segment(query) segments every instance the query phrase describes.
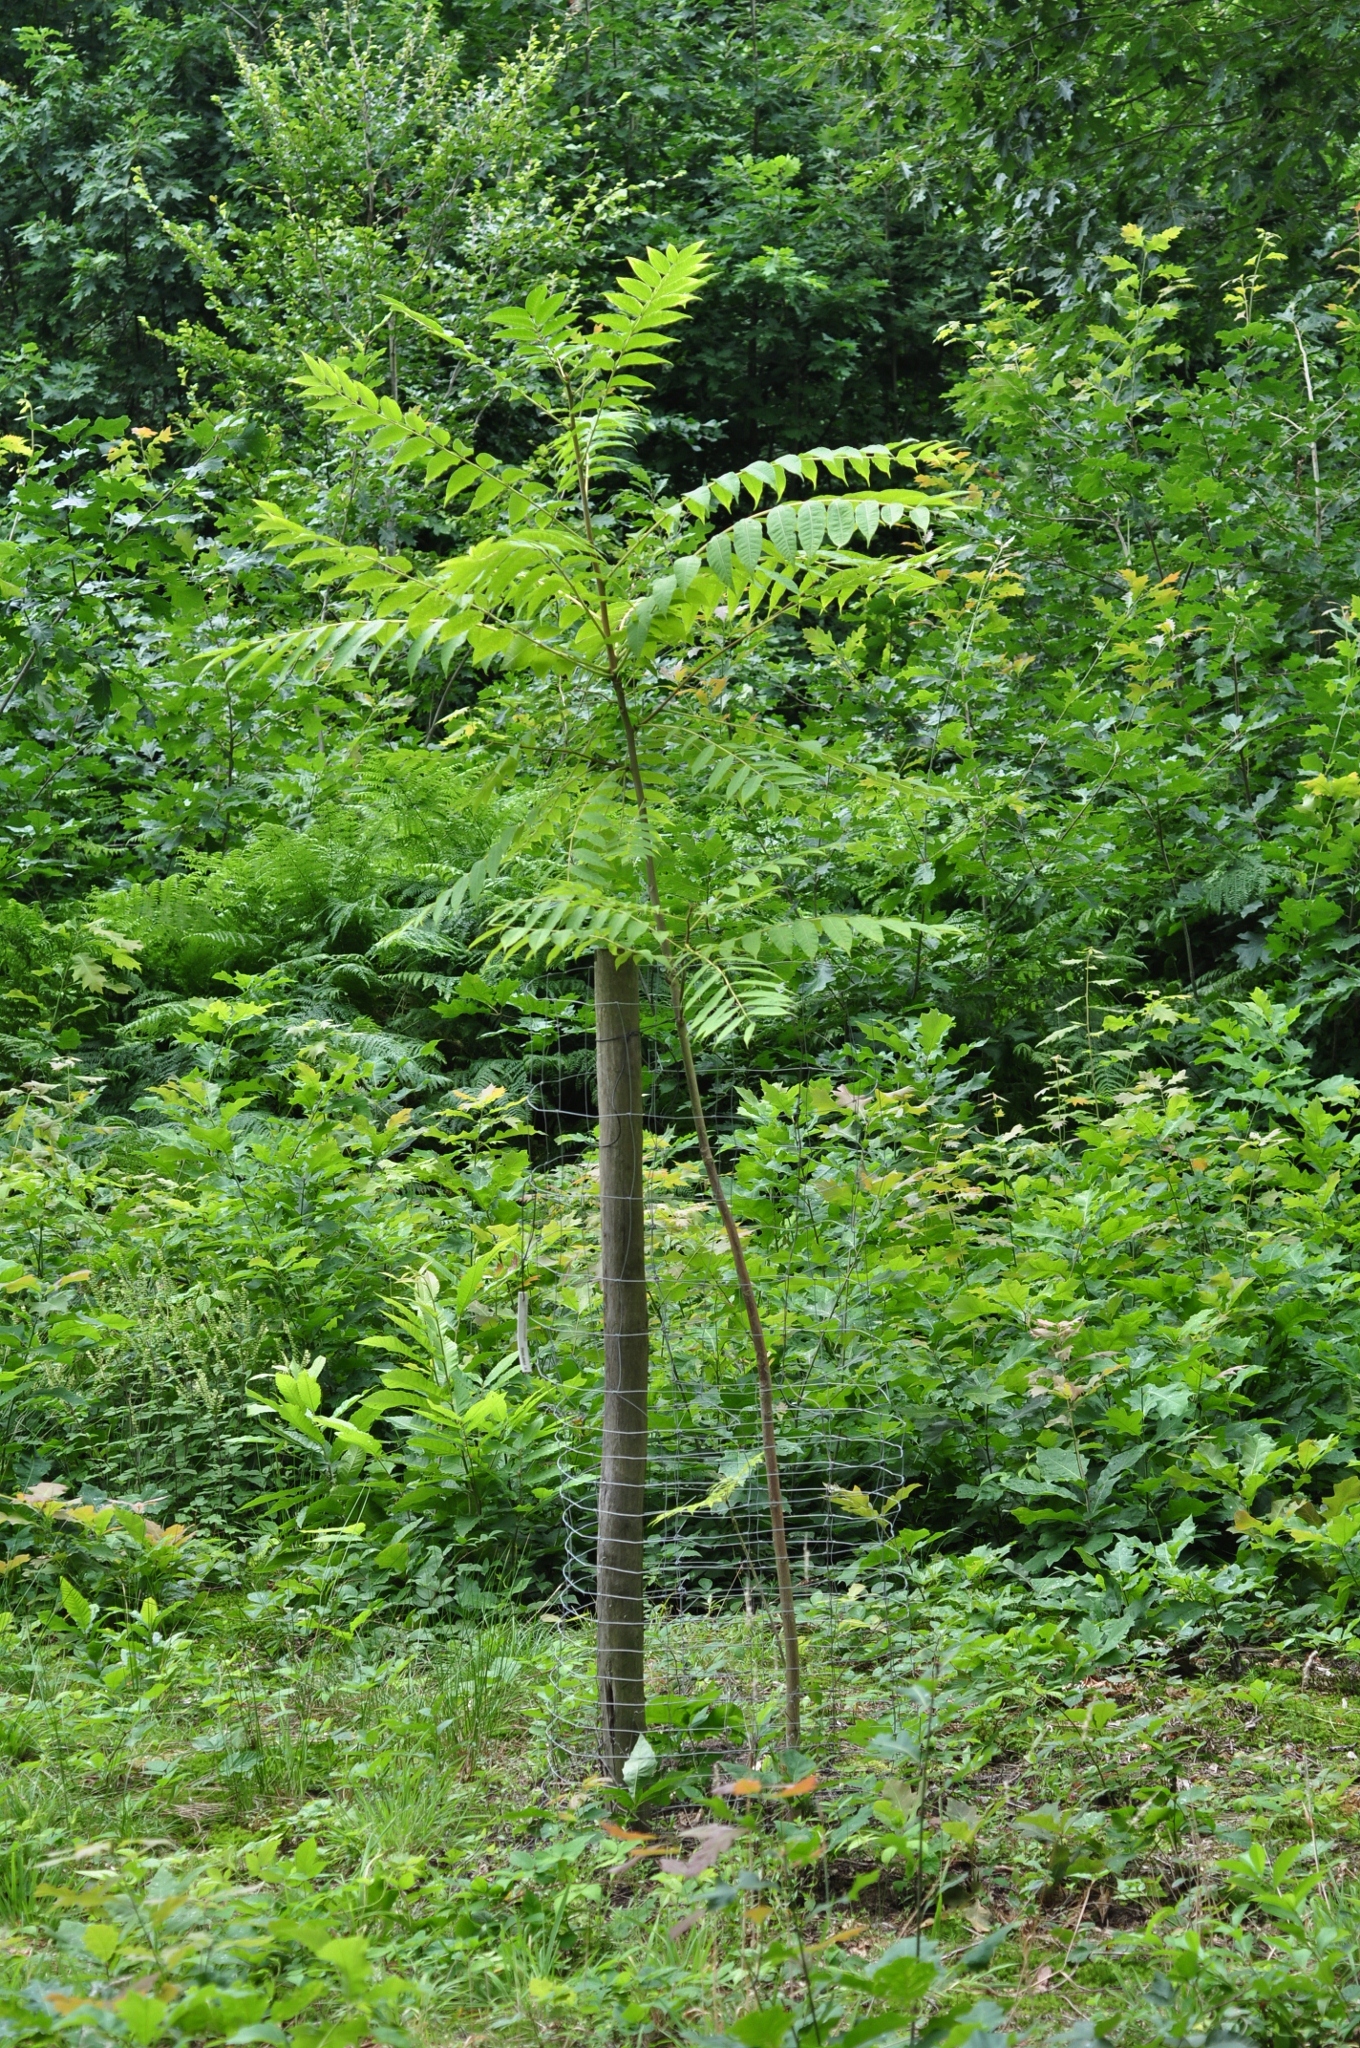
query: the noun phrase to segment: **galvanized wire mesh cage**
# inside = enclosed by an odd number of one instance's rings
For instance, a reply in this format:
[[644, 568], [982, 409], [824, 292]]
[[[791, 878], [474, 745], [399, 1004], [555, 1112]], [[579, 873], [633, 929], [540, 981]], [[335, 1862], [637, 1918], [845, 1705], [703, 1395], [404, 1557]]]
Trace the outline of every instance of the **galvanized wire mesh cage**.
[[[702, 1783], [780, 1739], [781, 1677], [768, 1497], [755, 1409], [713, 1406], [708, 1412], [665, 1408], [652, 1417], [644, 1569], [648, 1649], [648, 1731], [662, 1774], [682, 1764]], [[798, 1601], [824, 1605], [829, 1587], [848, 1587], [889, 1537], [899, 1514], [883, 1507], [908, 1480], [912, 1459], [908, 1432], [892, 1415], [812, 1406], [780, 1417], [779, 1448], [787, 1533]], [[559, 1606], [565, 1623], [563, 1658], [544, 1696], [545, 1733], [558, 1779], [580, 1781], [598, 1768], [600, 1734], [592, 1663], [596, 1478], [585, 1444], [561, 1475], [565, 1555]], [[819, 1629], [819, 1661], [825, 1666], [829, 1638]]]

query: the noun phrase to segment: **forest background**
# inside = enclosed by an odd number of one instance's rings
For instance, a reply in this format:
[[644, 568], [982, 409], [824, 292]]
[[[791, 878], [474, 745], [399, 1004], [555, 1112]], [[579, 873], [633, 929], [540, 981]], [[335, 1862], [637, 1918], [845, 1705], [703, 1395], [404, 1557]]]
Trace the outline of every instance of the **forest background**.
[[[771, 1599], [759, 1387], [684, 1084], [687, 1014], [699, 1090], [765, 1322], [814, 1727], [844, 1732], [816, 1647], [848, 1590], [907, 1631], [862, 1739], [894, 1742], [984, 1611], [1060, 1690], [1148, 1660], [1236, 1685], [1256, 1657], [1347, 1672], [1360, 1535], [1357, 1039], [1360, 68], [1355, 10], [1262, 3], [1144, 9], [881, 0], [408, 4], [214, 8], [0, 7], [0, 489], [0, 1228], [3, 1577], [19, 1700], [46, 1658], [85, 1657], [89, 1684], [145, 1649], [225, 1669], [224, 1625], [267, 1667], [397, 1630], [519, 1672], [499, 1710], [591, 1723], [590, 1676], [548, 1708], [498, 1634], [585, 1600], [603, 1391], [592, 954], [641, 960], [654, 1472], [646, 1571], [659, 1612], [753, 1615]], [[629, 569], [618, 644], [634, 665], [648, 817], [622, 807], [602, 685], [542, 591], [467, 626], [468, 563], [574, 518], [547, 407], [562, 348], [586, 349], [665, 275], [674, 305], [603, 412], [591, 546]], [[697, 2028], [690, 1963], [640, 2008], [589, 1970], [612, 1939], [550, 1858], [529, 1888], [563, 1945], [510, 1998], [528, 2028]], [[1055, 1806], [1032, 1896], [1188, 1897], [1175, 1766], [1130, 1878]], [[1266, 2026], [1261, 1955], [1226, 1974], [1159, 1958], [1167, 2039]], [[805, 1953], [746, 1952], [706, 2023], [823, 2032]], [[977, 1886], [977, 1839], [926, 1822], [928, 1740], [917, 1793], [871, 1854], [915, 1873], [914, 1964], [930, 1887]], [[638, 1799], [674, 1725], [717, 1744], [742, 1722], [725, 1676], [684, 1710], [654, 1700], [628, 1786]], [[746, 1731], [762, 1798], [807, 1777], [793, 1700]], [[1345, 1970], [1330, 2008], [1271, 1980], [1268, 2039], [1338, 2038]], [[501, 1940], [522, 1897], [508, 1880], [485, 1930], [459, 1933], [458, 1999], [496, 2004], [465, 1956]], [[332, 1965], [364, 2027], [407, 2027], [355, 1967]], [[147, 2042], [217, 2026], [158, 1991]], [[71, 2024], [144, 2038], [97, 1984]], [[75, 1838], [36, 1806], [10, 1816], [19, 1845]], [[221, 1823], [258, 1846], [277, 1784]], [[925, 1583], [949, 1646], [909, 1651]], [[684, 1874], [716, 1926], [715, 1857]], [[1335, 1902], [1308, 1969], [1356, 1928]], [[782, 1968], [807, 2005], [762, 2005]], [[820, 1995], [891, 2003], [865, 1979]], [[13, 2027], [65, 2024], [31, 1998]]]

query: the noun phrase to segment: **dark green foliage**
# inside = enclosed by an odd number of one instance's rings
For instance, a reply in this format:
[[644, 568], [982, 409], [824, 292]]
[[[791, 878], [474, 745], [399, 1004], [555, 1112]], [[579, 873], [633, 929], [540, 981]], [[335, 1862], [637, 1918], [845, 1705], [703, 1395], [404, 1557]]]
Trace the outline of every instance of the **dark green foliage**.
[[[465, 366], [393, 312], [393, 302], [452, 322], [466, 341], [483, 333], [487, 309], [540, 276], [548, 249], [564, 278], [582, 269], [620, 202], [555, 123], [552, 98], [562, 59], [552, 40], [508, 53], [490, 76], [464, 77], [458, 38], [442, 31], [432, 9], [347, 3], [277, 28], [266, 43], [235, 42], [240, 85], [223, 103], [233, 152], [232, 193], [188, 223], [167, 213], [160, 226], [202, 287], [206, 318], [181, 320], [161, 336], [195, 390], [301, 427], [290, 386], [304, 351], [336, 356], [409, 402], [457, 392], [470, 410], [486, 402], [484, 384], [459, 392]], [[338, 502], [388, 533], [412, 510], [353, 470], [336, 478]], [[313, 448], [308, 466], [324, 476], [325, 456]]]
[[658, 13], [627, 1], [593, 0], [588, 25], [579, 19], [566, 78], [601, 155], [640, 195], [644, 218], [628, 232], [657, 243], [703, 235], [718, 268], [679, 365], [662, 386], [661, 406], [696, 423], [665, 451], [670, 465], [687, 473], [697, 460], [683, 445], [692, 436], [705, 469], [820, 441], [861, 443], [929, 428], [941, 368], [936, 333], [943, 321], [974, 302], [982, 280], [975, 250], [950, 222], [929, 220], [886, 185], [865, 186], [878, 134], [836, 89], [836, 81], [800, 65], [809, 43], [841, 10], [692, 3]]
[[237, 1535], [246, 1524], [245, 1504], [288, 1479], [289, 1470], [270, 1446], [250, 1441], [244, 1414], [254, 1391], [251, 1382], [278, 1354], [269, 1324], [236, 1296], [202, 1278], [196, 1289], [187, 1290], [164, 1268], [110, 1276], [102, 1295], [106, 1324], [99, 1347], [49, 1367], [12, 1422], [6, 1474], [25, 1487], [59, 1477], [76, 1493], [88, 1483], [94, 1496], [147, 1504], [153, 1514], [170, 1509], [197, 1531]]
[[[853, 104], [865, 106], [884, 143], [878, 177], [928, 212], [961, 210], [993, 257], [1054, 291], [1099, 277], [1098, 259], [1129, 219], [1184, 227], [1192, 263], [1227, 276], [1249, 262], [1261, 230], [1279, 237], [1291, 263], [1290, 283], [1303, 282], [1354, 194], [1353, 149], [1360, 131], [1360, 77], [1352, 6], [1294, 6], [1287, 0], [1199, 0], [1173, 8], [1132, 9], [1104, 0], [1079, 7], [1048, 3], [1016, 9], [993, 0], [888, 0], [886, 7], [857, 7], [845, 23], [823, 13], [808, 69], [837, 66]], [[1213, 334], [1211, 319], [1195, 327], [1201, 345]]]
[[[1198, 995], [1245, 995], [1263, 978], [1305, 1005], [1330, 1065], [1354, 1065], [1354, 901], [1355, 625], [1348, 606], [1357, 541], [1352, 402], [1356, 371], [1349, 295], [1327, 312], [1328, 282], [1286, 299], [1267, 245], [1224, 297], [1216, 368], [1191, 374], [1180, 338], [1186, 299], [1212, 294], [1167, 257], [1170, 240], [1129, 228], [1105, 284], [1058, 317], [1006, 287], [965, 335], [971, 361], [952, 398], [978, 452], [978, 510], [932, 601], [870, 616], [860, 664], [869, 684], [859, 701], [874, 737], [909, 772], [897, 871], [866, 869], [873, 900], [970, 920], [971, 939], [956, 966], [927, 960], [909, 988], [959, 1010], [968, 1032], [1030, 1046], [1060, 1025], [1044, 998], [1062, 989], [1073, 1004], [1139, 976]], [[884, 861], [882, 828], [848, 849]]]
[[0, 73], [7, 87], [0, 108], [0, 236], [6, 337], [0, 405], [11, 422], [28, 399], [48, 418], [127, 412], [135, 423], [159, 427], [180, 396], [174, 366], [148, 328], [167, 328], [198, 309], [201, 293], [181, 254], [158, 228], [153, 207], [179, 220], [201, 216], [229, 173], [231, 149], [218, 97], [233, 84], [234, 67], [223, 17], [178, 4], [129, 6], [7, 4], [0, 13]]
[[[1155, 1175], [1125, 1189], [1130, 1145], [1193, 1147], [1215, 1195], [1179, 1290], [1193, 1296], [1233, 1272], [1267, 1322], [1216, 1342], [1252, 1356], [1252, 1403], [1218, 1402], [1203, 1374], [1156, 1449], [1093, 1416], [1072, 1423], [1082, 1511], [1022, 1505], [1046, 1481], [1049, 1425], [971, 1331], [965, 1366], [925, 1298], [894, 1293], [871, 1392], [841, 1354], [808, 1354], [803, 1393], [933, 1420], [919, 1468], [926, 1520], [1001, 1535], [1017, 1502], [1035, 1570], [1110, 1543], [1165, 1539], [1191, 1513], [1199, 1450], [1228, 1472], [1254, 1442], [1350, 1441], [1338, 1209], [1286, 1253], [1262, 1246], [1229, 1197], [1239, 1147], [1276, 1141], [1227, 1099], [1213, 1116], [1197, 1106], [1236, 1031], [1249, 1069], [1257, 1019], [1295, 1079], [1270, 1098], [1309, 1135], [1280, 1186], [1298, 1210], [1333, 1144], [1339, 1186], [1352, 1174], [1332, 1081], [1310, 1106], [1302, 1070], [1312, 1058], [1325, 1079], [1349, 1061], [1353, 774], [1350, 630], [1331, 600], [1353, 547], [1349, 468], [1350, 321], [1302, 300], [1271, 310], [1268, 252], [1229, 298], [1221, 367], [1187, 380], [1174, 336], [1187, 279], [1160, 238], [1130, 230], [1105, 294], [1062, 316], [1003, 291], [968, 335], [972, 361], [954, 399], [980, 450], [933, 579], [913, 569], [873, 597], [854, 629], [752, 637], [722, 650], [722, 722], [671, 744], [680, 767], [650, 826], [664, 889], [683, 893], [695, 978], [712, 973], [709, 909], [762, 865], [760, 924], [747, 916], [712, 1029], [751, 1022], [751, 1053], [706, 1057], [725, 1085], [809, 1055], [838, 1082], [930, 999], [948, 1002], [1017, 1103], [1063, 1119], [1020, 1171], [1016, 1148], [971, 1163], [1017, 1246], [1032, 1231], [1048, 1246], [1041, 1293], [1010, 1304], [1037, 1325], [1091, 1324], [1098, 1345], [1133, 1343], [1126, 1293], [1149, 1288], [1160, 1255], [1117, 1282], [1085, 1271], [1060, 1219], [1112, 1201], [1109, 1244], [1160, 1240]], [[398, 701], [332, 668], [311, 781], [259, 772], [263, 738], [320, 640], [313, 634], [230, 668], [188, 666], [204, 700], [260, 707], [226, 776], [293, 810], [161, 879], [106, 893], [60, 927], [15, 910], [15, 1068], [46, 1046], [100, 1052], [114, 1124], [88, 1156], [105, 1238], [95, 1316], [121, 1315], [114, 1276], [132, 1243], [154, 1243], [175, 1301], [201, 1288], [260, 1333], [253, 1370], [326, 1354], [339, 1396], [361, 1393], [385, 1287], [432, 1255], [454, 1264], [523, 1216], [519, 1166], [447, 1173], [437, 1143], [455, 1081], [567, 1071], [584, 1018], [535, 985], [536, 918], [560, 948], [563, 914], [636, 917], [594, 782], [562, 763], [555, 684], [493, 684], [440, 750], [401, 730]], [[65, 1447], [63, 1477], [197, 1487], [203, 1515], [233, 1517], [258, 1466], [180, 1450], [193, 1436], [179, 1380], [125, 1449], [80, 1433]], [[753, 1208], [765, 1285], [784, 1296], [821, 1258], [795, 1231], [805, 1177], [839, 1173], [812, 1134], [798, 1140], [796, 1184]], [[379, 593], [388, 637], [460, 561], [408, 571], [339, 542], [322, 557], [351, 577], [356, 620]], [[313, 391], [358, 432], [386, 432], [380, 397], [343, 376], [312, 374]], [[548, 798], [578, 865], [559, 883], [522, 774], [567, 774]], [[703, 1368], [685, 1398], [749, 1435], [749, 1399]], [[153, 501], [160, 473], [115, 450], [129, 492], [181, 521], [192, 475]], [[1152, 1066], [1124, 1070], [1130, 1120], [1100, 1078], [1098, 1046], [1124, 1033]], [[958, 1299], [990, 1300], [986, 1255], [961, 1239], [943, 1262]], [[546, 1295], [538, 1308], [561, 1381], [589, 1368]], [[94, 524], [100, 604], [126, 571], [107, 511]], [[94, 607], [59, 659], [73, 673], [112, 615]], [[33, 1411], [88, 1374], [78, 1342]], [[528, 968], [485, 970], [480, 929]], [[673, 616], [650, 598], [649, 633], [707, 631]], [[1166, 993], [1142, 1013], [1121, 996], [1152, 974]], [[874, 1293], [867, 1240], [838, 1253]], [[507, 863], [515, 850], [538, 894], [524, 909]], [[25, 1456], [51, 1461], [49, 1423], [34, 1420]], [[73, 543], [33, 535], [33, 559], [62, 561]], [[801, 879], [828, 845], [840, 848], [808, 899]], [[438, 447], [411, 413], [400, 450]], [[142, 1385], [126, 1345], [109, 1384]], [[69, 1264], [95, 1242], [71, 1216]], [[698, 495], [676, 514], [707, 519], [718, 500]], [[1205, 1565], [1225, 1532], [1200, 1517]], [[850, 954], [869, 913], [878, 951]], [[739, 733], [740, 774], [713, 743]], [[732, 1331], [700, 1319], [720, 1357]], [[540, 1141], [559, 1134], [539, 1092]], [[1105, 1107], [1088, 1129], [1081, 1094]], [[796, 755], [782, 719], [797, 705]]]
[[[708, 469], [825, 440], [857, 443], [931, 428], [943, 367], [936, 330], [977, 301], [986, 270], [976, 243], [956, 221], [919, 207], [903, 185], [878, 176], [879, 154], [890, 125], [843, 89], [836, 71], [804, 61], [822, 40], [851, 30], [858, 11], [837, 3], [808, 7], [747, 0], [690, 0], [659, 11], [630, 0], [593, 0], [571, 14], [557, 100], [578, 122], [596, 160], [634, 195], [634, 211], [610, 252], [702, 236], [716, 259], [715, 283], [698, 308], [682, 359], [661, 383], [657, 460], [681, 480]], [[454, 0], [450, 12], [473, 51], [500, 54], [530, 27], [546, 32], [557, 12], [528, 0], [511, 8]]]
[[246, 458], [239, 418], [203, 418], [182, 434], [131, 427], [123, 416], [46, 428], [31, 419], [6, 445], [6, 525], [0, 544], [0, 636], [6, 679], [0, 702], [0, 861], [7, 890], [58, 902], [94, 885], [161, 872], [182, 848], [227, 843], [245, 821], [266, 814], [297, 723], [320, 730], [307, 710], [295, 722], [282, 692], [271, 701], [222, 690], [203, 676], [201, 656], [232, 633], [243, 601], [254, 615], [277, 602], [278, 573], [248, 546], [220, 497], [221, 476]]
[[359, 985], [382, 969], [369, 955], [374, 942], [396, 923], [413, 895], [471, 865], [495, 835], [501, 811], [479, 800], [475, 780], [455, 758], [434, 750], [358, 748], [342, 802], [337, 781], [311, 792], [310, 817], [299, 825], [263, 824], [243, 845], [224, 854], [203, 853], [186, 859], [174, 875], [106, 898], [144, 947], [147, 972], [155, 986], [205, 996], [220, 970], [255, 973], [316, 960], [319, 947], [329, 962], [349, 961]]

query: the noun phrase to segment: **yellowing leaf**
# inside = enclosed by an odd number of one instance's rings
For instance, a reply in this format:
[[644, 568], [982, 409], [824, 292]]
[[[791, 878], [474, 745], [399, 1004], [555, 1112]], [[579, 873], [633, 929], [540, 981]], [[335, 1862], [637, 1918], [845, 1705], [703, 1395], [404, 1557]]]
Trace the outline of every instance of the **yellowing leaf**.
[[716, 1511], [726, 1506], [762, 1462], [762, 1452], [756, 1450], [738, 1462], [732, 1471], [722, 1476], [708, 1494], [699, 1500], [679, 1507], [663, 1511], [653, 1518], [653, 1525], [678, 1516], [704, 1511]]
[[110, 980], [102, 965], [86, 953], [78, 952], [71, 957], [71, 975], [78, 985], [92, 993], [101, 994], [110, 987]]
[[844, 1512], [865, 1520], [876, 1522], [881, 1519], [879, 1512], [862, 1488], [858, 1486], [848, 1489], [828, 1484], [825, 1489], [828, 1499]]
[[121, 1933], [116, 1926], [106, 1923], [95, 1923], [84, 1927], [81, 1938], [83, 1946], [98, 1962], [107, 1963], [120, 1945]]

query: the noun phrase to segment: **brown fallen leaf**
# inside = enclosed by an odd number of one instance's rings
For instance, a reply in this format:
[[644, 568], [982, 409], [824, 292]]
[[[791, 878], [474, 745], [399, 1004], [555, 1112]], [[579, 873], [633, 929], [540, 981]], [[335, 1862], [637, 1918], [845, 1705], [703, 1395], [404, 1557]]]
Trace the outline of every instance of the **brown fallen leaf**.
[[804, 1796], [812, 1791], [819, 1784], [819, 1775], [815, 1771], [796, 1781], [778, 1787], [778, 1796], [788, 1799]]
[[697, 1845], [686, 1859], [668, 1858], [661, 1861], [659, 1868], [671, 1874], [689, 1877], [699, 1875], [713, 1866], [725, 1851], [744, 1831], [737, 1827], [724, 1824], [712, 1824], [684, 1831], [686, 1839], [694, 1839]]
[[[849, 1926], [827, 1937], [815, 1946], [816, 1951], [855, 1941], [868, 1931], [868, 1923], [854, 1923]], [[807, 1953], [813, 1953], [814, 1949], [808, 1949]]]

